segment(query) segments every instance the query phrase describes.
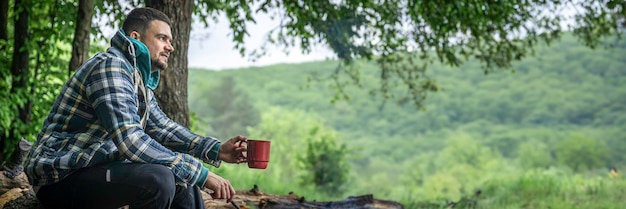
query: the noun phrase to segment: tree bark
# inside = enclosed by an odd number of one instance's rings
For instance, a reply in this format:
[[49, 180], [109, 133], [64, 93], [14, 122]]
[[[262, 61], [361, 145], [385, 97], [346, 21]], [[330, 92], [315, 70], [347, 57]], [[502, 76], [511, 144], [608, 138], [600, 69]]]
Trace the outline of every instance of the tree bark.
[[22, 138], [18, 144], [15, 148], [9, 160], [5, 162], [3, 166], [4, 174], [9, 178], [13, 178], [17, 176], [23, 172], [23, 165], [24, 161], [28, 154], [32, 146], [32, 143], [23, 138]]
[[73, 40], [72, 49], [72, 54], [69, 67], [69, 72], [70, 74], [80, 67], [81, 64], [87, 59], [89, 55], [90, 37], [91, 23], [93, 15], [94, 9], [94, 0], [79, 0], [78, 8], [78, 12], [76, 22], [76, 26]]
[[189, 112], [187, 98], [188, 55], [188, 48], [192, 19], [192, 13], [194, 5], [194, 1], [165, 0], [146, 0], [146, 6], [160, 10], [170, 17], [172, 24], [173, 45], [175, 49], [170, 56], [168, 64], [168, 69], [161, 71], [161, 76], [159, 86], [155, 93], [157, 99], [160, 107], [169, 118], [186, 127], [189, 127]]
[[[8, 26], [8, 14], [9, 0], [0, 0], [0, 40], [7, 41], [8, 41], [8, 34], [7, 30]], [[2, 50], [5, 48], [2, 46], [0, 46], [0, 50]]]

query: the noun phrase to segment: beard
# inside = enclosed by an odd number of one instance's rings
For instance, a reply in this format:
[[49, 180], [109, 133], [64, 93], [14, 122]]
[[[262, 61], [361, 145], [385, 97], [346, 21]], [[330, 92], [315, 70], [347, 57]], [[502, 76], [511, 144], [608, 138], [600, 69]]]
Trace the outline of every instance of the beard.
[[152, 67], [156, 69], [157, 70], [165, 70], [168, 66], [169, 65], [165, 62], [161, 62], [160, 60], [156, 59], [152, 59], [151, 62]]

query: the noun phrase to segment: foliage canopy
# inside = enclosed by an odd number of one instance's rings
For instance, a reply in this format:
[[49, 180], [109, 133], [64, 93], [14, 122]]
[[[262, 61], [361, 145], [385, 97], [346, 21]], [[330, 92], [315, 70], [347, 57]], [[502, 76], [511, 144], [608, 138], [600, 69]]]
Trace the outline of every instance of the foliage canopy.
[[[418, 107], [423, 107], [423, 102], [429, 92], [434, 92], [440, 89], [436, 82], [426, 75], [427, 68], [436, 62], [456, 67], [470, 59], [479, 60], [485, 73], [495, 69], [511, 69], [513, 62], [531, 55], [537, 45], [549, 44], [561, 38], [564, 31], [571, 31], [585, 46], [596, 48], [602, 38], [623, 33], [622, 26], [626, 24], [626, 3], [619, 0], [595, 0], [591, 1], [563, 0], [449, 1], [426, 0], [422, 1], [390, 0], [386, 1], [362, 0], [329, 1], [265, 0], [217, 0], [196, 0], [193, 15], [207, 27], [221, 15], [227, 16], [233, 42], [243, 56], [249, 56], [254, 59], [266, 54], [267, 45], [276, 45], [285, 48], [300, 47], [305, 54], [311, 52], [314, 46], [329, 47], [342, 62], [337, 65], [332, 75], [321, 79], [334, 79], [338, 98], [350, 99], [350, 95], [343, 91], [347, 85], [361, 86], [361, 69], [352, 65], [355, 60], [375, 60], [379, 68], [380, 86], [368, 87], [370, 94], [382, 99], [394, 99], [401, 103], [411, 102]], [[246, 26], [255, 23], [257, 15], [268, 15], [273, 19], [278, 19], [280, 23], [266, 35], [267, 43], [258, 49], [247, 49], [243, 44], [250, 35]], [[100, 5], [98, 14], [110, 16], [112, 26], [118, 24], [126, 10], [141, 5], [141, 1], [133, 0], [122, 3], [109, 0]]]
[[[338, 94], [344, 94], [343, 86], [350, 83], [359, 84], [361, 77], [359, 68], [351, 67], [352, 62], [357, 59], [376, 60], [380, 69], [380, 86], [373, 88], [370, 92], [385, 99], [394, 98], [401, 102], [412, 102], [420, 108], [428, 92], [437, 91], [438, 85], [424, 74], [429, 65], [436, 61], [456, 67], [471, 58], [480, 61], [485, 72], [499, 68], [510, 68], [513, 61], [522, 59], [532, 53], [536, 44], [549, 43], [560, 38], [563, 31], [571, 31], [586, 45], [593, 48], [597, 46], [601, 38], [620, 33], [620, 26], [626, 16], [626, 3], [617, 0], [603, 1], [518, 0], [498, 1], [437, 1], [433, 0], [417, 1], [396, 0], [384, 1], [362, 0], [330, 1], [302, 1], [286, 0], [272, 1], [251, 0], [244, 3], [232, 1], [222, 1], [223, 8], [230, 21], [234, 42], [242, 43], [247, 32], [245, 23], [254, 21], [254, 14], [266, 13], [280, 20], [281, 24], [267, 35], [268, 43], [286, 47], [300, 46], [304, 52], [310, 52], [313, 46], [319, 44], [330, 47], [342, 62], [331, 77], [337, 80]], [[237, 47], [244, 54], [246, 48], [239, 43]], [[389, 90], [394, 88], [401, 88], [401, 92]], [[341, 75], [349, 77], [342, 82]]]

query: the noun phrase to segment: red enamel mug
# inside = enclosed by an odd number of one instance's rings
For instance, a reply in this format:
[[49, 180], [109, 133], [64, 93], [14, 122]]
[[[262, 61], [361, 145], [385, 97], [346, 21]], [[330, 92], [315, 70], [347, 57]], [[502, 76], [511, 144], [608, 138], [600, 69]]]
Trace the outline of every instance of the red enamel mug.
[[248, 167], [258, 169], [265, 169], [269, 163], [270, 157], [270, 140], [253, 140], [249, 139], [245, 142], [239, 142], [241, 147], [241, 143], [247, 143], [247, 151], [246, 155]]

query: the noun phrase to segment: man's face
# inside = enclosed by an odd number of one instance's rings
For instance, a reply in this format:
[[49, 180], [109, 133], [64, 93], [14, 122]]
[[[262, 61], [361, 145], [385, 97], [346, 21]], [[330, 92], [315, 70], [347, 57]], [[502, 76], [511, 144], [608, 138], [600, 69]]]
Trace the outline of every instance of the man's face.
[[150, 22], [148, 27], [146, 29], [145, 34], [141, 35], [139, 40], [145, 44], [149, 50], [153, 69], [164, 70], [168, 67], [168, 59], [171, 53], [174, 49], [172, 45], [172, 37], [171, 30], [168, 24], [159, 20], [155, 20]]

